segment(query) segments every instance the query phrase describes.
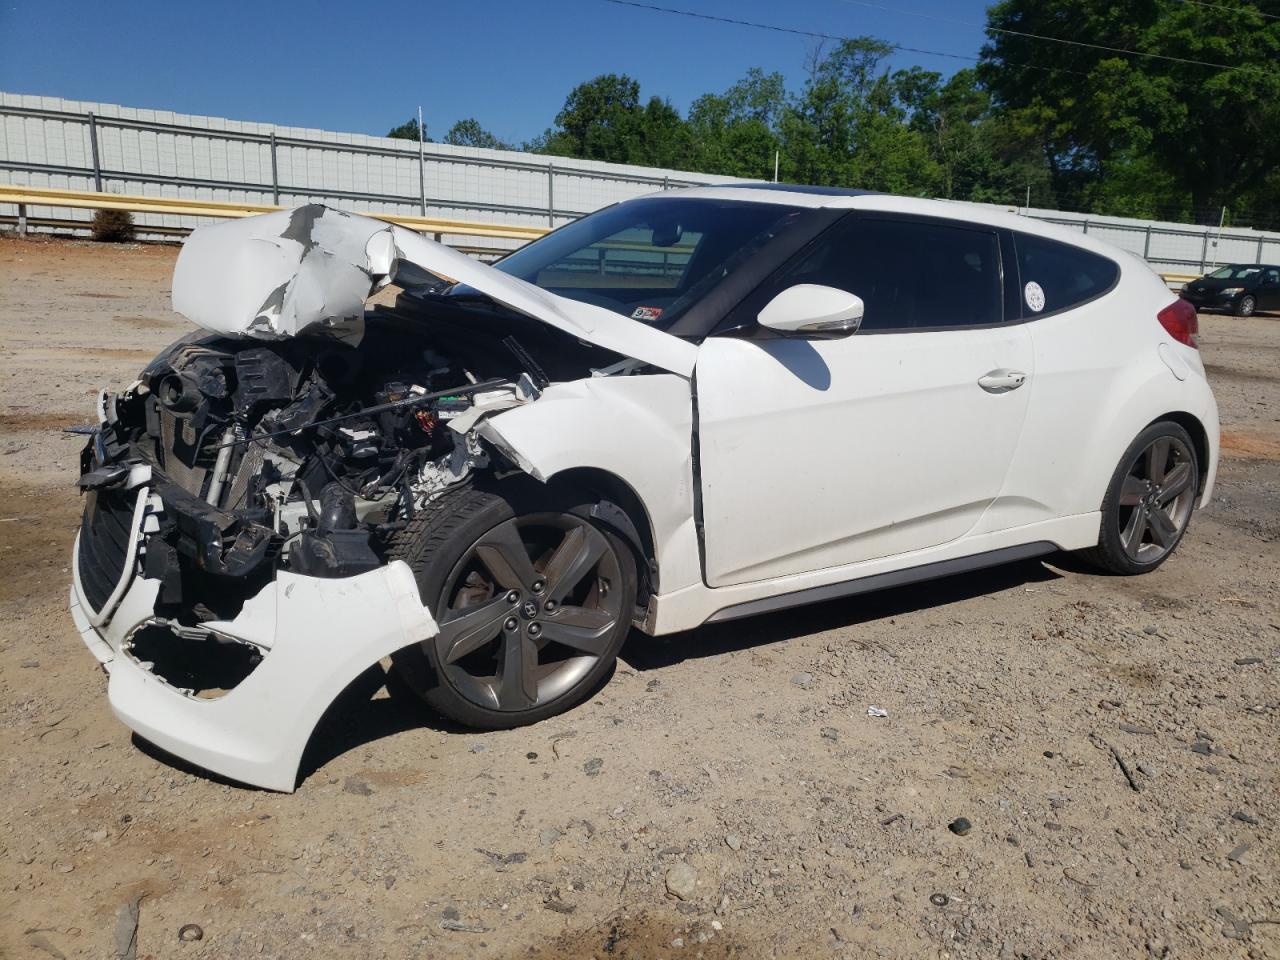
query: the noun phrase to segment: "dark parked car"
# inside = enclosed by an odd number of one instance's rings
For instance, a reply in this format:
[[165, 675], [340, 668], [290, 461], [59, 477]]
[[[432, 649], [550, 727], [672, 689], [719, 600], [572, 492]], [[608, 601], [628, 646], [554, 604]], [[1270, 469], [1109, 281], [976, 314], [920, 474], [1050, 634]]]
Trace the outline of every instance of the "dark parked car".
[[1215, 308], [1229, 310], [1238, 316], [1247, 317], [1259, 310], [1280, 310], [1280, 267], [1273, 265], [1249, 264], [1232, 264], [1220, 268], [1182, 287], [1181, 295], [1199, 309]]

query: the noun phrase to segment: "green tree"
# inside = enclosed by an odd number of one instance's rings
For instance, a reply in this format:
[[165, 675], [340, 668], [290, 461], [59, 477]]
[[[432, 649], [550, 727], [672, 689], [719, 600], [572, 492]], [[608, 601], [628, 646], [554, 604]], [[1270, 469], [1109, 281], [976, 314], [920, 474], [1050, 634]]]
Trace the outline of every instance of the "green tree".
[[781, 129], [784, 179], [828, 185], [849, 186], [911, 194], [933, 194], [941, 177], [925, 135], [907, 123], [923, 90], [936, 86], [936, 78], [909, 74], [890, 75], [882, 65], [893, 48], [879, 40], [864, 37], [845, 40], [816, 62], [803, 91], [784, 115]]
[[454, 123], [444, 137], [444, 143], [457, 146], [474, 147], [502, 150], [509, 150], [513, 147], [488, 131], [474, 118], [468, 118]]
[[868, 114], [868, 101], [878, 78], [883, 76], [881, 65], [893, 48], [869, 36], [844, 40], [816, 63], [802, 93], [784, 120], [786, 179], [826, 185], [863, 186], [853, 183], [852, 157], [857, 144], [858, 125]]
[[688, 125], [693, 147], [692, 162], [696, 170], [716, 174], [765, 179], [772, 178], [775, 152], [781, 149], [783, 120], [790, 106], [782, 74], [764, 74], [759, 68], [751, 68], [745, 77], [722, 94], [705, 94], [690, 106]]
[[[391, 129], [386, 135], [389, 138], [410, 140], [415, 141], [419, 141], [419, 124], [417, 118], [413, 118], [408, 121]], [[425, 142], [432, 142], [429, 137], [425, 138]]]
[[990, 26], [1032, 34], [1083, 40], [1109, 47], [1226, 65], [1227, 69], [1132, 55], [1064, 43], [1051, 43], [1000, 32], [984, 47], [980, 75], [1002, 109], [1035, 128], [1042, 141], [1056, 194], [1067, 206], [1090, 209], [1099, 204], [1118, 212], [1149, 208], [1160, 199], [1204, 219], [1217, 218], [1210, 211], [1248, 199], [1265, 204], [1276, 165], [1274, 145], [1280, 120], [1280, 21], [1261, 13], [1280, 14], [1276, 0], [1241, 5], [1228, 15], [1219, 7], [1164, 0], [1139, 0], [1121, 5], [1108, 0], [1059, 0], [1052, 5], [1030, 0], [1002, 0], [989, 10]]
[[944, 82], [939, 74], [917, 68], [894, 73], [893, 80], [899, 99], [909, 114], [908, 125], [923, 136], [937, 171], [936, 193], [943, 198], [1022, 205], [1030, 186], [1036, 203], [1050, 206], [1049, 175], [1043, 152], [1033, 136], [1011, 122], [1011, 117], [995, 109], [990, 93], [979, 84], [975, 70], [963, 69]]
[[555, 130], [548, 139], [547, 146], [550, 152], [588, 159], [622, 163], [630, 162], [637, 147], [635, 142], [639, 134], [639, 82], [625, 75], [605, 74], [579, 85], [571, 91], [555, 120]]
[[692, 137], [686, 123], [669, 101], [654, 96], [641, 105], [639, 83], [626, 75], [606, 74], [577, 86], [570, 93], [555, 120], [555, 126], [524, 146], [527, 150], [608, 162], [671, 167], [688, 167], [693, 161]]
[[693, 139], [687, 124], [678, 111], [669, 101], [655, 96], [650, 98], [638, 115], [638, 137], [630, 140], [631, 149], [628, 162], [641, 165], [680, 169], [690, 168], [694, 161]]

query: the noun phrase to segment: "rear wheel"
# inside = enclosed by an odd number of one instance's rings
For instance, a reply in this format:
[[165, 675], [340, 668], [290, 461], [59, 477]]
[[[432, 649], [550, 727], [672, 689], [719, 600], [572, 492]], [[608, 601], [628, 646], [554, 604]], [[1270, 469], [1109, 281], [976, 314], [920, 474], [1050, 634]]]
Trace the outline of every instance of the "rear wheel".
[[1194, 446], [1187, 431], [1175, 422], [1161, 421], [1146, 428], [1130, 446], [1113, 476], [1102, 505], [1102, 519], [1098, 546], [1083, 553], [1088, 560], [1109, 571], [1127, 575], [1149, 572], [1163, 563], [1178, 545], [1189, 524], [1198, 490], [1199, 471]]
[[407, 561], [414, 571], [421, 595], [440, 627], [436, 637], [392, 657], [402, 679], [440, 713], [469, 726], [492, 729], [520, 726], [558, 714], [584, 700], [611, 668], [630, 627], [636, 592], [636, 563], [628, 546], [589, 514], [589, 499], [528, 484], [513, 483], [499, 492], [467, 487], [452, 490], [431, 503], [397, 539], [391, 555]]
[[1247, 294], [1242, 296], [1237, 303], [1234, 311], [1236, 316], [1243, 317], [1248, 317], [1253, 315], [1256, 309], [1256, 298], [1252, 295]]

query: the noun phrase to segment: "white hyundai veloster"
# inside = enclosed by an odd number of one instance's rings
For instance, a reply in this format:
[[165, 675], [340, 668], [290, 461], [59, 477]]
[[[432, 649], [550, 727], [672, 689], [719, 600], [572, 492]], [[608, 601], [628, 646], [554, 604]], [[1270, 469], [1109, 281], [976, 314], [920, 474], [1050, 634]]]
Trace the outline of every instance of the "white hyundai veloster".
[[[201, 328], [164, 351], [125, 392], [103, 394], [79, 481], [87, 502], [73, 562], [72, 613], [82, 638], [107, 668], [112, 708], [136, 732], [180, 757], [242, 782], [291, 791], [303, 749], [322, 713], [354, 678], [388, 656], [396, 681], [457, 722], [488, 729], [531, 723], [576, 705], [606, 677], [630, 629], [657, 634], [1063, 550], [1080, 551], [1114, 574], [1147, 573], [1168, 558], [1212, 489], [1218, 454], [1218, 414], [1196, 346], [1197, 316], [1139, 259], [1078, 233], [983, 207], [838, 190], [753, 185], [673, 191], [620, 203], [558, 229], [489, 267], [399, 226], [314, 205], [195, 230], [178, 258], [173, 306]], [[393, 306], [365, 306], [389, 282], [402, 289]]]

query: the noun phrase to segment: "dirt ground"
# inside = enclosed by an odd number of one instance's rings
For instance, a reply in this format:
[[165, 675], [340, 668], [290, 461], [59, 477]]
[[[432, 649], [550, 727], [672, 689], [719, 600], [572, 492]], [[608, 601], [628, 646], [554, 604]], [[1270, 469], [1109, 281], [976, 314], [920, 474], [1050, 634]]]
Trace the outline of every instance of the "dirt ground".
[[[1064, 556], [651, 640], [634, 634], [612, 681], [582, 708], [531, 728], [487, 734], [455, 730], [381, 690], [377, 676], [347, 694], [316, 733], [297, 794], [279, 795], [217, 782], [134, 740], [109, 712], [102, 675], [66, 615], [69, 549], [80, 511], [74, 487], [80, 440], [59, 430], [87, 420], [97, 386], [127, 383], [156, 351], [188, 328], [168, 310], [173, 248], [0, 239], [0, 861], [0, 958], [129, 957], [130, 905], [137, 903], [137, 957], [299, 956], [548, 958], [887, 957], [1280, 957], [1280, 551], [1280, 317], [1201, 317], [1203, 351], [1221, 404], [1225, 450], [1214, 504], [1196, 517], [1181, 550], [1157, 573], [1140, 579], [1103, 578]], [[697, 880], [685, 901], [666, 890], [688, 867]], [[180, 939], [185, 924], [199, 925], [201, 940]], [[972, 823], [963, 836], [947, 829], [959, 817]]]

